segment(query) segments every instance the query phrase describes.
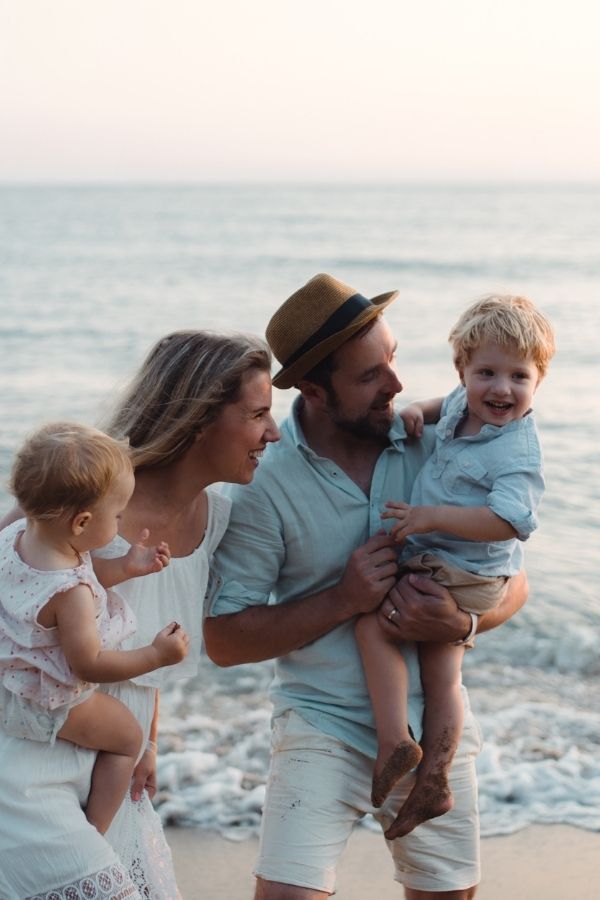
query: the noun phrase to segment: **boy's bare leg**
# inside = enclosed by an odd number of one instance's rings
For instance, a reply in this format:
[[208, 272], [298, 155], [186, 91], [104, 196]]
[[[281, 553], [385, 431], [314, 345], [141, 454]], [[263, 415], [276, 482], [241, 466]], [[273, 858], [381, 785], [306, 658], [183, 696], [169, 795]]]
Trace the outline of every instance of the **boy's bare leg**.
[[66, 722], [58, 733], [58, 737], [80, 746], [99, 751], [92, 774], [91, 788], [86, 809], [86, 817], [102, 835], [108, 829], [127, 792], [142, 742], [142, 730], [132, 713], [117, 699], [97, 691], [91, 697], [74, 707], [70, 712]]
[[406, 665], [398, 647], [387, 639], [380, 628], [375, 614], [361, 616], [356, 625], [356, 634], [372, 704], [378, 737], [378, 752], [374, 769], [371, 800], [374, 806], [379, 808], [396, 783], [419, 763], [422, 755], [421, 749], [411, 736], [408, 727], [407, 699], [408, 695], [408, 677]]
[[386, 839], [391, 840], [407, 834], [424, 821], [443, 815], [452, 808], [453, 800], [448, 781], [448, 772], [462, 732], [464, 713], [461, 692], [461, 667], [465, 647], [436, 643], [420, 643], [419, 648], [420, 671], [425, 699], [423, 745], [423, 758], [418, 769], [415, 785], [392, 824], [385, 833]]

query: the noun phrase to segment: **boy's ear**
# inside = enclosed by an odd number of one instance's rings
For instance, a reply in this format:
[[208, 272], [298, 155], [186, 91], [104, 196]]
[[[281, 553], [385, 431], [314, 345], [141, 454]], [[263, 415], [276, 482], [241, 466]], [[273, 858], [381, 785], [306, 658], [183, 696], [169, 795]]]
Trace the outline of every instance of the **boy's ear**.
[[73, 534], [77, 536], [81, 535], [89, 523], [92, 517], [91, 511], [83, 511], [76, 514], [72, 520], [71, 527]]
[[461, 367], [457, 367], [457, 371], [459, 376], [460, 383], [464, 386], [465, 385], [464, 376], [464, 369]]

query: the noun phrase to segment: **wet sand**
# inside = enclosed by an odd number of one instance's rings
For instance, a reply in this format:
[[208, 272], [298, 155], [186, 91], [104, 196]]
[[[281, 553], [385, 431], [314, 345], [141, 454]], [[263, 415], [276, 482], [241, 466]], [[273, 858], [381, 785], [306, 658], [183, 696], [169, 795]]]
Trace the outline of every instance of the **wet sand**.
[[[587, 900], [596, 900], [600, 895], [597, 872], [600, 855], [600, 834], [564, 826], [533, 826], [509, 836], [482, 839], [483, 878], [477, 896], [477, 900]], [[225, 840], [213, 833], [197, 829], [169, 828], [166, 833], [172, 849], [183, 900], [252, 900], [254, 888], [252, 869], [258, 843], [254, 840], [237, 843]], [[403, 890], [393, 879], [391, 862], [382, 837], [361, 827], [353, 835], [340, 864], [336, 897], [345, 900], [402, 900]]]

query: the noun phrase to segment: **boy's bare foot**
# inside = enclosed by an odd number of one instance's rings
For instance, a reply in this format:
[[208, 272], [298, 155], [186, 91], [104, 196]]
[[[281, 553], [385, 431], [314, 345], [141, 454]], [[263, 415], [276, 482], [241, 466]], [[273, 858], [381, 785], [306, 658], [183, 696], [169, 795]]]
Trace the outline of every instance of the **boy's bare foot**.
[[420, 824], [430, 819], [443, 815], [451, 810], [453, 806], [453, 797], [444, 772], [430, 773], [422, 783], [418, 781], [401, 808], [395, 820], [385, 832], [386, 839], [393, 840], [409, 833]]
[[422, 757], [421, 747], [411, 739], [398, 744], [390, 755], [384, 760], [382, 765], [378, 766], [379, 758], [376, 762], [372, 783], [371, 801], [374, 807], [380, 807], [396, 783], [406, 774], [418, 765]]

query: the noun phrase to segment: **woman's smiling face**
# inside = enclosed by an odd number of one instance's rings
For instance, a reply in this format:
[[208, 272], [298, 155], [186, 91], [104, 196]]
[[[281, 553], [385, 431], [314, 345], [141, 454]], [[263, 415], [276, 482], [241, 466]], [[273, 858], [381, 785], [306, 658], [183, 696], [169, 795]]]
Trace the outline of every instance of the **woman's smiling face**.
[[213, 482], [250, 483], [267, 443], [279, 440], [280, 434], [271, 414], [271, 378], [265, 370], [251, 369], [245, 375], [242, 381], [238, 399], [224, 407], [217, 419], [198, 435], [197, 444], [201, 449], [203, 466], [207, 466]]

